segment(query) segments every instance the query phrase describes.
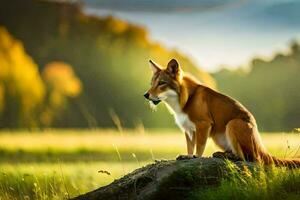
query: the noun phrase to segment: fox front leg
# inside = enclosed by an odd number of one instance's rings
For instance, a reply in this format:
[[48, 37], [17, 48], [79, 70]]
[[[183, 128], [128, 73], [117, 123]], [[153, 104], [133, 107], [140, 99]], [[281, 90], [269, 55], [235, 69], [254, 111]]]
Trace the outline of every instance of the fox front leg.
[[198, 123], [196, 127], [195, 141], [196, 143], [196, 155], [197, 157], [201, 157], [202, 156], [205, 149], [206, 143], [211, 131], [212, 126], [210, 122], [202, 121]]
[[[188, 155], [181, 155], [177, 157], [177, 160], [189, 159], [193, 158], [200, 157], [202, 156], [209, 136], [211, 131], [212, 125], [210, 122], [206, 121], [201, 121], [196, 124], [196, 131], [193, 136], [193, 140], [189, 140], [189, 138], [187, 134], [186, 133], [187, 145]], [[196, 146], [196, 155], [193, 155], [194, 149]]]
[[194, 155], [195, 143], [196, 145], [195, 140], [196, 142], [195, 137], [195, 132], [192, 136], [192, 137], [191, 139], [189, 133], [185, 132], [186, 143], [187, 147], [187, 155], [180, 155], [175, 159], [180, 160], [189, 159], [196, 158], [196, 156]]

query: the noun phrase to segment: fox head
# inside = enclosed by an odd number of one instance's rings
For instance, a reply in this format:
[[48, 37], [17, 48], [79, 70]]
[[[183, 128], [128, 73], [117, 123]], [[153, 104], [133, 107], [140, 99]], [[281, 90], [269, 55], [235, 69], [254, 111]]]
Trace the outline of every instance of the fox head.
[[166, 101], [169, 99], [174, 98], [178, 98], [180, 91], [180, 85], [182, 77], [182, 71], [180, 67], [178, 62], [174, 59], [173, 59], [171, 60], [170, 60], [166, 68], [164, 69], [154, 62], [150, 60], [150, 66], [152, 70], [153, 74], [151, 81], [151, 86], [149, 90], [144, 94], [144, 97], [156, 105], [162, 101]]

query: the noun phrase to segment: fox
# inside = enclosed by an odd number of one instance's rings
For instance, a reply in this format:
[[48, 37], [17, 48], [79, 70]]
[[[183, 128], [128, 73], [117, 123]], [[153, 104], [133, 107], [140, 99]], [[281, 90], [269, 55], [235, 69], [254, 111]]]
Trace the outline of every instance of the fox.
[[238, 101], [233, 98], [219, 92], [201, 83], [193, 77], [184, 73], [181, 67], [176, 59], [171, 59], [168, 63], [165, 69], [150, 59], [149, 61], [152, 72], [151, 87], [144, 93], [144, 97], [152, 104], [156, 105], [162, 102], [166, 105], [169, 110], [174, 117], [176, 123], [185, 135], [187, 151], [187, 155], [179, 155], [176, 159], [186, 159], [202, 157], [208, 138], [212, 139], [216, 145], [222, 149], [224, 155], [232, 155], [241, 160], [260, 163], [266, 165], [285, 166], [291, 168], [300, 167], [300, 159], [283, 159], [277, 158], [269, 154], [263, 144], [258, 130], [256, 121], [253, 115]]

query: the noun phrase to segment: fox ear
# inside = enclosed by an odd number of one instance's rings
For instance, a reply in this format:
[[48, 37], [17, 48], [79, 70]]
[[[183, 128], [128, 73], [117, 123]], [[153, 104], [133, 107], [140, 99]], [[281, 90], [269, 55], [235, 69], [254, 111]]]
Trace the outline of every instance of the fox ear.
[[157, 72], [161, 71], [161, 67], [156, 63], [151, 60], [149, 60], [150, 66], [153, 72], [153, 74], [157, 73]]
[[178, 62], [174, 59], [173, 59], [171, 60], [170, 60], [167, 66], [167, 70], [170, 74], [171, 72], [171, 75], [175, 76], [180, 75], [181, 71], [181, 69]]

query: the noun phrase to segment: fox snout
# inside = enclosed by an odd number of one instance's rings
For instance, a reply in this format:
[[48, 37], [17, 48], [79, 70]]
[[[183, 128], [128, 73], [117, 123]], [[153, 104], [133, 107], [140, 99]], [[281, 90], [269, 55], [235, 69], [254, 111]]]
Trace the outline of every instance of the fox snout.
[[145, 94], [144, 92], [144, 97], [149, 100], [149, 97], [150, 95], [147, 91]]
[[152, 99], [150, 98], [150, 94], [151, 93], [147, 92], [143, 95], [147, 100], [154, 102], [152, 103], [156, 105], [160, 103], [160, 100], [158, 99]]

